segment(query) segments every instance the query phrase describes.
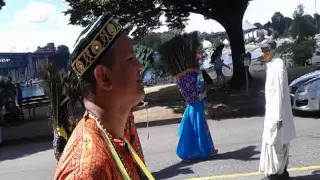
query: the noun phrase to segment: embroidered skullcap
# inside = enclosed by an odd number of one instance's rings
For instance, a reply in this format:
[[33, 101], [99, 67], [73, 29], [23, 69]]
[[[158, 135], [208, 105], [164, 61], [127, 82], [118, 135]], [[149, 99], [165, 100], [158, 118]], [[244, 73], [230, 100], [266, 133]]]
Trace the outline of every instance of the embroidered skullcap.
[[80, 34], [74, 46], [74, 49], [70, 56], [71, 66], [73, 70], [80, 80], [86, 72], [90, 69], [94, 68], [98, 64], [100, 56], [110, 50], [115, 42], [120, 36], [123, 30], [123, 28], [114, 18], [111, 13], [107, 13], [97, 18], [97, 20], [85, 28]]
[[261, 43], [261, 49], [276, 49], [277, 45], [275, 41], [272, 39], [268, 39], [264, 41]]

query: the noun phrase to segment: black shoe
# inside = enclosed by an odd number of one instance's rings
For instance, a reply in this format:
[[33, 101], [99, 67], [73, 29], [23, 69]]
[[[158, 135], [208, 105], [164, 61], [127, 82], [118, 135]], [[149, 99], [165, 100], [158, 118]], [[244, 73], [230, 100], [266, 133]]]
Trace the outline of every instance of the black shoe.
[[282, 180], [280, 176], [276, 174], [277, 175], [270, 175], [266, 177], [265, 177], [262, 179], [260, 180]]
[[281, 180], [291, 180], [291, 179], [287, 170], [286, 168], [283, 173], [279, 176]]

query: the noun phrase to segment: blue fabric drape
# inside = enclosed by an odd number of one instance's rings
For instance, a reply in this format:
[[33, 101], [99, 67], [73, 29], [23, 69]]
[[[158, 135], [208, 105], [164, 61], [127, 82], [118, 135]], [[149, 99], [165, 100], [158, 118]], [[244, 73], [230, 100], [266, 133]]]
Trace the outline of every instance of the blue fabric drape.
[[[204, 95], [203, 88], [198, 75], [195, 77], [195, 74], [189, 74], [189, 80], [192, 76], [197, 79], [195, 79], [194, 84], [196, 88], [197, 96], [197, 101], [187, 104], [178, 132], [178, 134], [180, 137], [176, 153], [181, 159], [188, 160], [203, 159], [212, 156], [214, 152], [214, 146], [205, 116], [204, 111], [206, 107], [206, 103], [203, 101]], [[178, 84], [183, 95], [186, 96], [186, 91], [183, 92], [184, 87], [183, 84], [178, 82]], [[184, 82], [188, 82], [185, 77]], [[188, 87], [192, 86], [189, 83], [187, 86]], [[189, 89], [188, 88], [188, 92], [192, 92]], [[194, 94], [190, 93], [188, 94]]]

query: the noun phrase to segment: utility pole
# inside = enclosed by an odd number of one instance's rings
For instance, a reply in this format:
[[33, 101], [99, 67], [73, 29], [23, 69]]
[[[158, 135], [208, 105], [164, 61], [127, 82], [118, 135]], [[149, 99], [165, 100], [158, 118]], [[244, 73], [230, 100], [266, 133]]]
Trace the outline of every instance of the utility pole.
[[[317, 17], [316, 20], [316, 28], [319, 33], [318, 22], [318, 16], [315, 17]], [[315, 1], [315, 14], [317, 14], [316, 5], [316, 0]]]

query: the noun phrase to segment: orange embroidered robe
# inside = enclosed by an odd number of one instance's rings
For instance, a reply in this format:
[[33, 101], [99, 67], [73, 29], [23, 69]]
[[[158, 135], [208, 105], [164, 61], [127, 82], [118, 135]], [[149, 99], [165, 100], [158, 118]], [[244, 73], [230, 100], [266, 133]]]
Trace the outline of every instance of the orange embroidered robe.
[[[95, 121], [85, 116], [79, 123], [70, 138], [59, 161], [54, 180], [122, 180], [123, 178], [113, 158], [111, 153], [107, 148], [105, 142]], [[124, 144], [123, 140], [113, 139], [116, 148], [125, 162], [125, 166], [132, 180], [136, 180], [140, 179], [140, 171]], [[130, 114], [126, 125], [125, 136], [131, 143], [133, 147], [137, 152], [143, 161], [144, 159], [134, 120], [133, 114]]]
[[139, 136], [137, 130], [137, 128], [134, 121], [134, 117], [133, 113], [130, 113], [128, 117], [126, 125], [124, 134], [126, 138], [131, 144], [132, 146], [135, 150], [143, 162], [145, 162], [144, 159], [144, 157], [140, 141]]

